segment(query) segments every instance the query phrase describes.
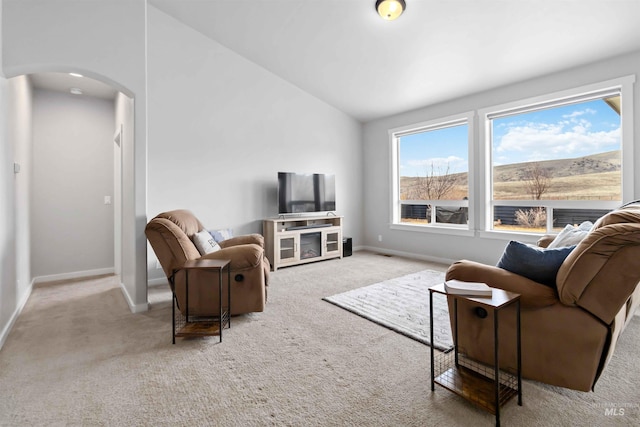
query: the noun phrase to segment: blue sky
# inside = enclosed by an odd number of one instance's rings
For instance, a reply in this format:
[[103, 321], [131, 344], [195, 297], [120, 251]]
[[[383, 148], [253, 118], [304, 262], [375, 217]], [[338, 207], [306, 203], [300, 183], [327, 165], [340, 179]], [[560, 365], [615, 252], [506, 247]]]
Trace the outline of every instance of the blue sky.
[[[494, 120], [492, 156], [494, 165], [579, 157], [592, 154], [620, 149], [620, 116], [602, 100], [596, 100], [566, 106], [507, 117]], [[425, 176], [430, 174], [432, 163], [436, 174], [446, 173], [447, 167], [449, 173], [468, 172], [467, 126], [458, 126], [401, 137], [400, 148], [401, 176]]]
[[451, 173], [468, 172], [468, 127], [464, 125], [435, 130], [401, 137], [400, 142], [400, 176], [430, 176], [432, 163], [435, 175], [443, 174], [447, 172]]

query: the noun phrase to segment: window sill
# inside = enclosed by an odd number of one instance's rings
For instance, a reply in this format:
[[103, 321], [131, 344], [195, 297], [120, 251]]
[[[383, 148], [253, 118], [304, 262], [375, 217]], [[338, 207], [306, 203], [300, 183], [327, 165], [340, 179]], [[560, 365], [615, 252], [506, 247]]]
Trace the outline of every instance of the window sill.
[[454, 226], [438, 225], [421, 225], [399, 224], [391, 224], [390, 229], [406, 231], [427, 233], [442, 234], [473, 237], [475, 234], [474, 230], [471, 230], [467, 228], [462, 228]]
[[521, 233], [505, 231], [479, 231], [479, 237], [482, 238], [507, 241], [516, 240], [525, 243], [530, 243], [535, 244], [540, 238], [547, 234], [535, 233]]
[[515, 240], [526, 243], [536, 244], [539, 239], [546, 233], [522, 233], [502, 231], [478, 231], [477, 233], [473, 230], [463, 229], [453, 226], [439, 225], [441, 226], [425, 225], [391, 224], [390, 229], [395, 230], [415, 232], [451, 235], [456, 236], [472, 237], [476, 236], [485, 239], [501, 240], [506, 242], [511, 240]]

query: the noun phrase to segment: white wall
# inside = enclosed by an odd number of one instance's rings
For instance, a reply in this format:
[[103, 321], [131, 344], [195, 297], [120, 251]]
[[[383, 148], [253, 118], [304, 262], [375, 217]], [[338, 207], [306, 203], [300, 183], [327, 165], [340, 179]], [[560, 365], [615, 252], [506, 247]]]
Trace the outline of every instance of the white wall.
[[127, 246], [136, 257], [125, 267], [131, 269], [123, 272], [123, 288], [132, 310], [137, 311], [146, 309], [146, 239], [143, 232], [146, 221], [146, 74], [146, 0], [83, 1], [79, 0], [52, 1], [48, 0], [3, 0], [2, 30], [3, 34], [3, 70], [6, 76], [14, 76], [41, 71], [79, 72], [85, 75], [111, 84], [135, 100], [135, 144], [132, 148], [133, 158], [127, 163], [131, 168], [130, 175], [134, 178], [124, 186], [125, 191], [124, 198], [130, 201], [123, 216], [132, 232], [124, 237], [123, 246]]
[[8, 112], [7, 87], [7, 80], [0, 76], [0, 330], [2, 334], [0, 338], [0, 343], [4, 341], [7, 326], [17, 306], [16, 289], [16, 276], [15, 269], [16, 261], [12, 255], [14, 246], [15, 237], [11, 231], [13, 227], [14, 209], [12, 178], [12, 162], [13, 154], [9, 144], [6, 125]]
[[[29, 206], [31, 130], [32, 90], [27, 77], [20, 77], [7, 80], [0, 76], [0, 348], [4, 342], [12, 325], [16, 319], [31, 292], [31, 280], [29, 259]], [[20, 165], [20, 173], [14, 173], [14, 162]]]
[[113, 204], [104, 205], [104, 196], [113, 197], [113, 139], [115, 118], [114, 101], [45, 90], [35, 90], [33, 108], [33, 152], [32, 183], [31, 250], [32, 275], [39, 281], [61, 279], [73, 274], [105, 274], [114, 272], [114, 219]]
[[14, 162], [19, 163], [20, 173], [14, 173], [15, 197], [16, 269], [18, 288], [25, 291], [31, 284], [33, 275], [31, 270], [30, 255], [30, 210], [30, 194], [32, 186], [32, 128], [33, 116], [32, 112], [33, 100], [33, 91], [29, 79], [25, 76], [9, 79], [9, 101], [11, 106], [8, 112], [9, 142], [13, 144], [14, 156]]
[[[332, 173], [336, 174], [338, 214], [345, 215], [345, 235], [353, 237], [355, 246], [361, 241], [362, 169], [361, 124], [355, 120], [181, 23], [151, 6], [148, 11], [149, 27], [148, 66], [149, 120], [148, 175], [148, 214], [150, 218], [163, 211], [180, 208], [191, 209], [208, 228], [233, 228], [236, 234], [262, 231], [261, 219], [277, 215], [277, 171]], [[155, 269], [155, 255], [149, 251], [149, 268], [158, 278], [162, 271]]]
[[[114, 188], [115, 200], [115, 214], [116, 220], [115, 229], [118, 234], [115, 238], [115, 242], [125, 242], [136, 234], [135, 223], [124, 218], [126, 214], [133, 211], [135, 201], [130, 187], [135, 178], [134, 173], [134, 100], [119, 92], [116, 98], [115, 105], [115, 128], [122, 131], [120, 145], [118, 147], [114, 142], [114, 170], [115, 185], [120, 188]], [[120, 271], [122, 283], [131, 283], [136, 281], [132, 273], [136, 271], [136, 259], [135, 246], [128, 244], [116, 244], [116, 266]], [[143, 310], [147, 301], [138, 304], [137, 310]], [[134, 305], [134, 301], [129, 301], [129, 305]]]
[[[635, 117], [623, 119], [634, 120], [635, 137], [634, 142], [634, 183], [635, 199], [640, 198], [640, 116], [640, 78], [640, 52], [609, 59], [585, 66], [476, 94], [444, 103], [370, 122], [364, 125], [364, 180], [365, 184], [364, 217], [365, 230], [364, 245], [389, 252], [410, 254], [449, 261], [464, 258], [492, 264], [496, 263], [506, 244], [506, 240], [456, 236], [396, 230], [390, 230], [390, 152], [389, 129], [444, 117], [456, 114], [582, 86], [628, 75], [637, 75], [634, 90], [634, 107]], [[481, 201], [474, 200], [477, 209], [482, 208]], [[378, 242], [377, 235], [383, 235], [383, 242]]]

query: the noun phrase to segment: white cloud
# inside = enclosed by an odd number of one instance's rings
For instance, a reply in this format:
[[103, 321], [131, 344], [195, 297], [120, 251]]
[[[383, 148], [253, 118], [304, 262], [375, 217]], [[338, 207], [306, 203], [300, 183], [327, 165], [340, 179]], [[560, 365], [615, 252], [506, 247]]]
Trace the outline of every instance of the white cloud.
[[620, 145], [620, 130], [619, 126], [614, 129], [606, 131], [591, 131], [592, 125], [587, 119], [577, 117], [590, 111], [586, 110], [582, 112], [574, 112], [568, 120], [564, 120], [557, 123], [530, 123], [509, 127], [496, 148], [497, 153], [506, 153], [511, 152], [528, 153], [527, 160], [539, 160], [564, 157], [607, 150], [611, 145]]
[[593, 109], [587, 108], [585, 110], [581, 110], [575, 111], [569, 114], [566, 114], [561, 117], [566, 118], [573, 118], [581, 116], [585, 114], [590, 114], [592, 115], [597, 113], [597, 111]]
[[433, 174], [438, 175], [447, 173], [456, 173], [466, 171], [468, 170], [468, 163], [465, 159], [455, 156], [450, 156], [446, 157], [438, 157], [423, 159], [408, 160], [407, 165], [414, 169], [418, 170], [423, 173], [431, 174], [431, 168], [433, 164]]

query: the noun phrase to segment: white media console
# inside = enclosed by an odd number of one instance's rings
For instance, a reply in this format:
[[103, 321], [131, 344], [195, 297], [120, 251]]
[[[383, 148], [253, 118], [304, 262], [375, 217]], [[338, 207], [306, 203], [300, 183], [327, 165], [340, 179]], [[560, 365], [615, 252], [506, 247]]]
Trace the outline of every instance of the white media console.
[[263, 234], [265, 238], [265, 251], [274, 271], [282, 267], [335, 258], [342, 258], [343, 254], [342, 235], [342, 216], [300, 216], [298, 217], [276, 218], [263, 220]]

